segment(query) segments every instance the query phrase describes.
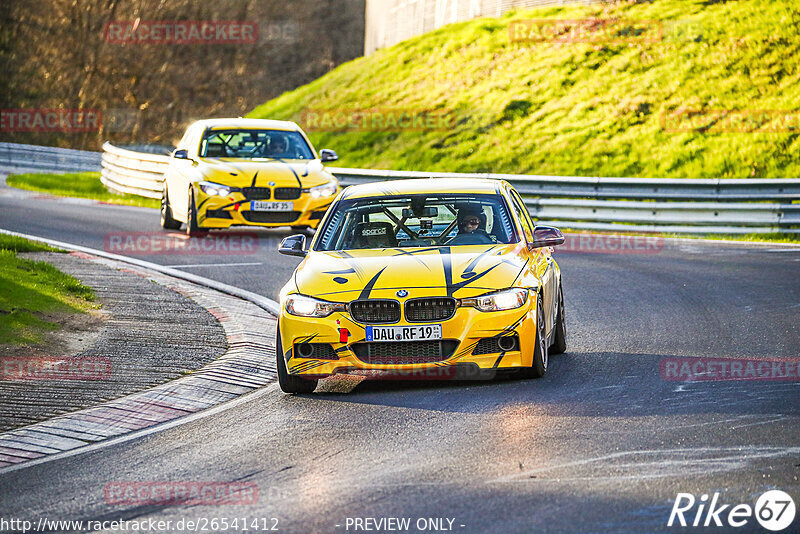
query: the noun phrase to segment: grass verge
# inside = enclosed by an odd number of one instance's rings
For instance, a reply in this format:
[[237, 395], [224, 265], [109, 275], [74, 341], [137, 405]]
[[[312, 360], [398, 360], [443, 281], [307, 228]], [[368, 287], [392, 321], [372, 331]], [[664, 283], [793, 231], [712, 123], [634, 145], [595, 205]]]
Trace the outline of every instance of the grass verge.
[[[547, 7], [449, 25], [344, 64], [311, 83], [269, 101], [250, 112], [249, 117], [295, 120], [304, 127], [317, 147], [336, 149], [342, 157], [336, 166], [425, 171], [480, 172], [574, 176], [698, 178], [800, 177], [800, 92], [800, 44], [796, 30], [800, 21], [800, 4], [787, 0], [743, 0], [732, 2], [702, 0], [657, 0], [645, 2], [618, 2], [584, 6]], [[453, 117], [446, 127], [404, 126], [396, 121], [401, 110], [422, 115]], [[568, 21], [610, 20], [610, 32], [585, 30], [582, 37], [570, 40]], [[514, 29], [531, 20], [551, 22], [526, 43], [511, 38]], [[565, 31], [556, 38], [547, 37], [559, 28]]]
[[800, 234], [770, 233], [753, 233], [751, 234], [709, 234], [705, 235], [675, 234], [659, 234], [663, 237], [687, 238], [730, 241], [753, 242], [776, 243], [800, 244]]
[[6, 180], [8, 185], [17, 188], [48, 193], [52, 195], [92, 199], [104, 202], [127, 205], [154, 208], [159, 208], [159, 201], [129, 194], [113, 194], [100, 182], [100, 172], [82, 172], [80, 173], [56, 174], [37, 173], [9, 175]]
[[58, 318], [66, 314], [83, 313], [90, 309], [95, 298], [92, 289], [82, 284], [76, 279], [60, 271], [48, 263], [19, 258], [17, 252], [26, 252], [57, 251], [56, 249], [17, 237], [0, 234], [0, 285], [3, 289], [0, 293], [0, 344], [17, 345], [35, 345], [44, 341], [44, 335], [59, 328]]

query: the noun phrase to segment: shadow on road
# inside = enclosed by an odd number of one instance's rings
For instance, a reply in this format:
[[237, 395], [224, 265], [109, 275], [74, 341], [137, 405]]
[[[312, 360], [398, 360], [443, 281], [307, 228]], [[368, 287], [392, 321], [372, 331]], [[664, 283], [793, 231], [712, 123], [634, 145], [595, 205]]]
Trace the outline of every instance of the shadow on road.
[[684, 382], [664, 379], [661, 375], [661, 360], [673, 355], [600, 352], [563, 354], [552, 358], [547, 375], [540, 379], [521, 379], [506, 375], [490, 380], [446, 380], [424, 381], [398, 380], [364, 380], [360, 382], [336, 377], [322, 381], [316, 393], [305, 397], [314, 400], [470, 413], [488, 413], [512, 405], [525, 404], [552, 415], [619, 417], [694, 414], [702, 412], [730, 414], [775, 414], [800, 413], [800, 408], [795, 404], [787, 405], [784, 399], [793, 392], [800, 392], [800, 382], [743, 380], [733, 381], [704, 381]]

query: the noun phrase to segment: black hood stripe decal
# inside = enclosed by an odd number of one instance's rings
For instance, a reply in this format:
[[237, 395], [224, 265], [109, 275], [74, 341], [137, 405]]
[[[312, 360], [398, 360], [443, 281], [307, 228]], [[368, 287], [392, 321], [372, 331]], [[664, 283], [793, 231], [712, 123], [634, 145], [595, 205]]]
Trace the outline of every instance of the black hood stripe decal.
[[482, 259], [490, 253], [497, 246], [494, 245], [477, 256], [473, 259], [465, 269], [463, 273], [472, 272], [473, 270], [480, 261]]
[[351, 274], [357, 272], [351, 266], [350, 268], [336, 271], [326, 271], [322, 273], [324, 274], [336, 275], [343, 274]]
[[452, 296], [452, 293], [461, 289], [465, 287], [484, 276], [493, 270], [497, 267], [501, 265], [499, 262], [476, 275], [468, 279], [453, 285], [452, 291], [450, 290], [450, 286], [448, 286], [448, 294]]
[[438, 251], [442, 259], [442, 265], [444, 273], [445, 283], [447, 290], [447, 295], [452, 296], [455, 290], [452, 287], [453, 282], [452, 275], [452, 260], [450, 247], [439, 247]]
[[518, 273], [511, 285], [513, 286], [517, 281], [520, 277], [522, 275], [523, 271], [530, 261], [529, 257], [523, 264], [520, 268]]
[[359, 299], [368, 299], [370, 294], [378, 279], [387, 267], [382, 268], [366, 285], [359, 295]]
[[302, 189], [303, 185], [301, 180], [297, 173], [292, 166], [281, 159], [277, 158], [273, 160], [283, 164], [289, 169], [297, 181], [299, 187]]
[[422, 260], [416, 257], [415, 253], [410, 251], [405, 251], [401, 249], [389, 249], [398, 252], [392, 256], [398, 256], [407, 255], [412, 257], [416, 261], [423, 266], [430, 272], [430, 267]]

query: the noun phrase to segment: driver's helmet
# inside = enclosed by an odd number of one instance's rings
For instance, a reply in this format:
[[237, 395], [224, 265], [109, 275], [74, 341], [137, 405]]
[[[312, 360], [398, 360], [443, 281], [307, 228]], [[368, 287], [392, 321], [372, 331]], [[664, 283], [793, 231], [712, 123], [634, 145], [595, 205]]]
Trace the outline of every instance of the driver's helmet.
[[460, 232], [464, 232], [468, 221], [477, 217], [479, 221], [478, 229], [485, 230], [486, 226], [487, 218], [480, 204], [467, 204], [459, 207], [457, 214], [458, 227]]
[[287, 137], [283, 135], [278, 135], [272, 137], [270, 141], [270, 152], [274, 154], [283, 153], [287, 153], [289, 146]]

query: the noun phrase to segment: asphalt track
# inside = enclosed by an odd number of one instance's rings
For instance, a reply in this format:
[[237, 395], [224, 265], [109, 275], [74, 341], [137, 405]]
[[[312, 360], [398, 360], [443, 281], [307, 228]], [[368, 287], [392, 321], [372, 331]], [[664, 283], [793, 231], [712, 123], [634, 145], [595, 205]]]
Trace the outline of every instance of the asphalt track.
[[[500, 380], [476, 382], [359, 382], [355, 379], [328, 379], [313, 395], [285, 396], [272, 384], [227, 409], [158, 433], [0, 475], [0, 518], [67, 520], [167, 520], [227, 518], [277, 518], [279, 532], [355, 532], [353, 518], [410, 518], [413, 533], [420, 518], [450, 518], [455, 532], [644, 532], [695, 531], [666, 527], [676, 493], [719, 494], [720, 504], [751, 504], [766, 489], [786, 490], [800, 505], [800, 381], [753, 380], [680, 382], [662, 379], [663, 358], [797, 358], [800, 352], [800, 248], [777, 245], [758, 246], [695, 241], [671, 241], [648, 253], [555, 252], [563, 271], [569, 335], [567, 353], [553, 358], [547, 376], [539, 380]], [[23, 196], [0, 189], [0, 228], [102, 249], [108, 232], [159, 232], [157, 211]], [[273, 298], [299, 260], [276, 254], [275, 244], [287, 232], [259, 231], [258, 250], [252, 255], [137, 256], [152, 262], [175, 266]], [[259, 500], [252, 505], [108, 504], [103, 495], [108, 483], [132, 481], [232, 481], [256, 483]], [[753, 519], [735, 532], [764, 532]], [[787, 532], [800, 530], [800, 517]], [[219, 265], [240, 262], [258, 265]]]

